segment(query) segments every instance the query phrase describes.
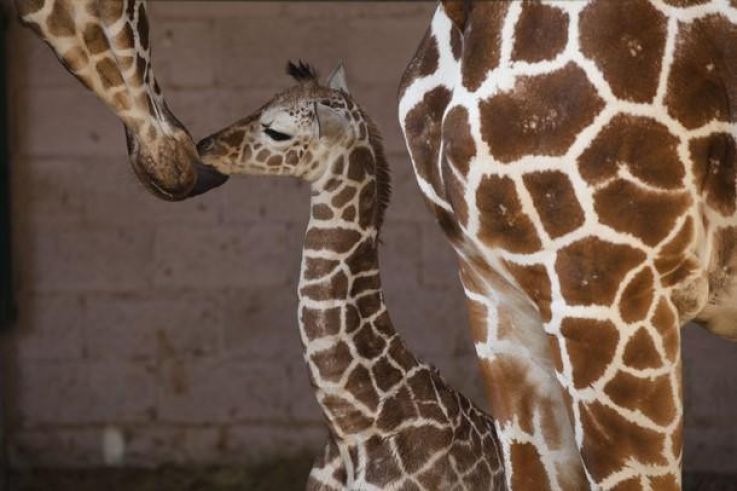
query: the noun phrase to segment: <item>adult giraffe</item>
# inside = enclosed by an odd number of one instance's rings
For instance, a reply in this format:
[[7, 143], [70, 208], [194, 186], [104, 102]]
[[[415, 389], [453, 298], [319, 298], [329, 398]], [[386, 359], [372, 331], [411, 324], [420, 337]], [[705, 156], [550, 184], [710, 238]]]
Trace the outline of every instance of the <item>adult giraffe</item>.
[[200, 163], [195, 146], [189, 133], [168, 108], [153, 72], [150, 53], [149, 32], [145, 0], [14, 0], [22, 23], [30, 28], [50, 46], [66, 69], [107, 105], [124, 124], [130, 163], [142, 184], [159, 198], [174, 201], [200, 194], [223, 183], [226, 178]]
[[471, 316], [472, 328], [504, 450], [511, 489], [680, 489], [682, 450], [682, 414], [680, 326], [695, 319], [716, 333], [735, 338], [737, 328], [737, 0], [596, 0], [575, 2], [442, 2], [400, 86], [399, 115], [420, 187], [457, 252]]

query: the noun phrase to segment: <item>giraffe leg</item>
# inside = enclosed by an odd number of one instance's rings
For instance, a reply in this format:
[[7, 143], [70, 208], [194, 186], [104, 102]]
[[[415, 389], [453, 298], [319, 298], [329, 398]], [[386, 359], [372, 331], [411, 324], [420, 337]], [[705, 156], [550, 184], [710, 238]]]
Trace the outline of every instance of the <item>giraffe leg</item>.
[[[680, 334], [678, 312], [670, 298], [664, 294], [654, 297], [650, 309], [642, 309], [642, 291], [631, 296], [639, 304], [620, 303], [620, 309], [571, 309], [556, 316], [545, 328], [552, 334], [551, 347], [555, 353], [558, 377], [565, 392], [567, 406], [574, 422], [577, 443], [591, 484], [598, 489], [680, 489], [682, 448], [682, 412]], [[642, 319], [626, 324], [621, 318], [633, 319], [640, 317], [635, 310], [647, 310]]]
[[308, 478], [306, 489], [308, 491], [341, 491], [346, 489], [346, 476], [345, 469], [338, 448], [331, 437], [325, 447], [323, 454], [316, 459]]
[[554, 374], [554, 365], [540, 316], [535, 307], [498, 275], [489, 271], [478, 272], [468, 264], [461, 264], [461, 276], [468, 303], [473, 338], [485, 377], [491, 410], [504, 451], [507, 487], [517, 490], [577, 490], [588, 488], [561, 391]]

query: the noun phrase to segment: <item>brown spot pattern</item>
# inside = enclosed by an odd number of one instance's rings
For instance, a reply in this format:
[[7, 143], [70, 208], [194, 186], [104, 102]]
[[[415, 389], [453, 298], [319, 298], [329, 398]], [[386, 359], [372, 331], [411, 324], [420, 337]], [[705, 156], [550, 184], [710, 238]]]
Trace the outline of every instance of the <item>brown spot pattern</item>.
[[639, 478], [632, 478], [621, 482], [616, 485], [611, 491], [644, 491]]
[[452, 433], [450, 428], [440, 429], [428, 425], [414, 428], [409, 428], [399, 433], [395, 439], [398, 455], [404, 465], [406, 471], [412, 473], [416, 472], [437, 450], [448, 446], [452, 440]]
[[708, 205], [716, 210], [724, 216], [732, 216], [737, 210], [737, 143], [732, 135], [725, 133], [717, 133], [692, 141], [690, 147], [690, 151], [694, 166], [694, 175], [697, 187], [701, 190]]
[[551, 334], [546, 336], [555, 368], [558, 373], [563, 373], [563, 367], [562, 356], [559, 339]]
[[481, 303], [471, 300], [467, 298], [467, 304], [469, 319], [471, 330], [471, 336], [474, 343], [486, 342], [488, 337], [487, 326], [487, 321], [486, 321], [488, 313], [486, 306]]
[[54, 36], [63, 37], [75, 35], [76, 31], [75, 25], [70, 10], [69, 0], [55, 0], [52, 10], [47, 19], [47, 26], [50, 33]]
[[98, 54], [109, 49], [109, 44], [106, 36], [101, 27], [97, 24], [90, 23], [84, 28], [83, 37], [87, 48], [91, 54]]
[[318, 205], [313, 205], [312, 210], [312, 216], [319, 220], [328, 220], [333, 218], [333, 213], [332, 209], [328, 206], [324, 204], [316, 204]]
[[18, 10], [18, 14], [22, 17], [33, 13], [38, 11], [44, 6], [45, 0], [21, 0], [15, 2], [16, 7]]
[[633, 278], [623, 291], [619, 307], [622, 318], [625, 322], [630, 323], [643, 320], [646, 317], [653, 300], [654, 294], [654, 276], [650, 268], [645, 268]]
[[542, 491], [551, 489], [549, 479], [546, 471], [542, 463], [541, 457], [534, 445], [527, 443], [513, 443], [509, 449], [512, 469], [516, 470], [512, 473], [511, 489], [517, 490]]
[[491, 247], [499, 247], [515, 253], [531, 253], [540, 249], [541, 243], [533, 224], [524, 212], [512, 179], [507, 177], [487, 176], [482, 179], [476, 191], [476, 207], [480, 216], [479, 238]]
[[534, 387], [536, 383], [531, 377], [527, 360], [521, 360], [512, 355], [502, 358], [498, 358], [493, 361], [486, 359], [481, 359], [481, 369], [485, 376], [486, 387], [492, 413], [496, 421], [501, 424], [516, 419], [522, 430], [530, 433], [534, 432], [533, 421], [533, 411], [536, 404], [536, 397]]
[[561, 285], [561, 290], [565, 299], [572, 305], [610, 305], [613, 301], [619, 286], [627, 273], [645, 259], [645, 255], [642, 251], [623, 245], [606, 242], [596, 237], [590, 237], [576, 242], [560, 250], [556, 262], [556, 269]]
[[402, 472], [395, 458], [388, 458], [385, 454], [386, 448], [384, 440], [378, 436], [374, 436], [366, 442], [366, 464], [365, 475], [367, 481], [374, 484], [380, 488], [384, 488], [390, 483], [398, 479], [402, 476]]
[[488, 72], [499, 64], [501, 41], [501, 32], [505, 15], [509, 5], [504, 2], [476, 2], [471, 5], [471, 10], [467, 21], [468, 25], [464, 32], [463, 51], [461, 62], [462, 80], [463, 85], [472, 92], [478, 89], [486, 77]]
[[637, 102], [649, 102], [655, 97], [666, 38], [667, 22], [664, 16], [646, 0], [621, 0], [614, 2], [606, 0], [597, 0], [588, 5], [582, 13], [580, 24], [581, 49], [584, 55], [594, 60], [615, 95], [619, 98]]
[[365, 179], [366, 172], [371, 170], [373, 165], [373, 157], [370, 150], [366, 147], [358, 147], [351, 152], [349, 158], [349, 162], [347, 175], [348, 179], [361, 182]]
[[439, 55], [437, 41], [433, 35], [430, 35], [425, 48], [424, 56], [421, 58], [420, 63], [417, 68], [417, 74], [419, 77], [428, 76], [434, 73], [438, 69]]
[[359, 226], [365, 229], [366, 228], [377, 224], [376, 221], [377, 204], [376, 199], [376, 186], [372, 185], [367, 185], [362, 188], [359, 197], [358, 209], [359, 217]]
[[133, 30], [130, 24], [126, 23], [123, 28], [120, 32], [115, 38], [114, 42], [116, 47], [121, 50], [129, 49], [133, 47], [135, 43], [134, 35], [133, 34]]
[[615, 404], [633, 411], [638, 411], [656, 423], [664, 426], [670, 423], [676, 415], [672, 389], [669, 376], [665, 375], [649, 378], [639, 378], [621, 371], [608, 382], [604, 389], [605, 393], [610, 397]]
[[686, 211], [692, 201], [687, 193], [650, 192], [633, 183], [622, 179], [617, 179], [594, 194], [594, 204], [600, 222], [609, 226], [618, 231], [630, 234], [640, 239], [649, 246], [655, 246], [667, 237], [674, 227], [677, 219]]
[[733, 70], [737, 63], [737, 51], [733, 49], [737, 42], [737, 26], [731, 24], [727, 19], [717, 15], [711, 15], [686, 24], [680, 24], [675, 55], [668, 84], [668, 92], [665, 100], [669, 113], [690, 129], [701, 126], [713, 119], [729, 122], [735, 122], [734, 116], [737, 112], [737, 73]]
[[106, 2], [98, 2], [95, 6], [98, 10], [100, 17], [104, 24], [110, 25], [117, 21], [123, 14], [124, 2], [112, 2], [108, 1]]
[[370, 324], [366, 324], [353, 335], [353, 342], [355, 343], [357, 352], [360, 357], [366, 360], [372, 360], [380, 355], [386, 346], [386, 342], [381, 336], [377, 336]]
[[[650, 481], [652, 488], [659, 491], [681, 491], [682, 488], [680, 483], [676, 479], [673, 475], [666, 475], [664, 476], [656, 476], [651, 478]], [[680, 445], [673, 445], [677, 448], [681, 448]]]
[[662, 365], [662, 361], [653, 340], [648, 332], [645, 328], [639, 328], [636, 332], [628, 341], [623, 355], [623, 359], [626, 365], [636, 369], [658, 368]]
[[89, 59], [86, 53], [81, 47], [75, 47], [63, 54], [63, 62], [66, 67], [73, 72], [78, 71], [85, 67], [89, 63]]
[[417, 173], [430, 184], [438, 195], [442, 196], [441, 181], [438, 162], [441, 139], [441, 131], [442, 117], [451, 97], [450, 91], [444, 87], [438, 87], [424, 95], [423, 100], [408, 113], [405, 119], [404, 126], [410, 151]]
[[331, 203], [332, 207], [341, 208], [351, 200], [353, 199], [356, 193], [356, 188], [352, 186], [345, 186], [340, 192], [333, 196]]
[[584, 223], [584, 213], [574, 191], [571, 181], [563, 172], [555, 171], [543, 171], [525, 174], [523, 181], [531, 196], [544, 228], [551, 238], [557, 238], [575, 230]]
[[654, 263], [656, 268], [659, 273], [664, 274], [674, 271], [684, 260], [694, 235], [694, 229], [693, 220], [689, 217], [675, 236], [661, 248], [659, 253]]
[[348, 401], [337, 396], [328, 395], [321, 401], [323, 405], [338, 429], [345, 434], [354, 434], [369, 428], [372, 424], [372, 420], [359, 411]]
[[273, 155], [266, 161], [266, 165], [270, 167], [278, 167], [282, 165], [283, 157], [280, 155]]
[[587, 468], [595, 480], [600, 480], [626, 465], [629, 459], [634, 458], [644, 464], [665, 465], [665, 461], [661, 454], [665, 439], [663, 435], [641, 427], [625, 419], [612, 409], [596, 401], [580, 405], [581, 422], [583, 427], [584, 440], [582, 447], [582, 455]]
[[442, 125], [442, 139], [444, 146], [445, 155], [448, 160], [463, 176], [467, 175], [470, 165], [470, 161], [476, 154], [476, 146], [473, 139], [469, 122], [468, 110], [462, 106], [455, 106], [447, 112]]
[[[709, 2], [711, 0], [663, 0], [665, 4], [671, 5], [677, 7], [687, 7], [695, 5], [702, 4]], [[735, 0], [730, 0], [733, 1]]]
[[342, 341], [326, 349], [315, 353], [311, 356], [311, 360], [315, 365], [322, 379], [333, 382], [339, 381], [343, 374], [345, 369], [350, 363], [352, 356], [346, 343]]
[[552, 316], [550, 307], [551, 299], [551, 283], [546, 268], [542, 265], [520, 265], [506, 261], [505, 266], [514, 277], [525, 292], [535, 303], [539, 310], [543, 321], [548, 322]]
[[680, 350], [680, 336], [679, 325], [676, 313], [669, 303], [664, 299], [660, 299], [657, 307], [651, 320], [652, 325], [657, 331], [661, 337], [665, 350], [666, 355], [670, 361], [674, 361]]
[[345, 389], [368, 408], [373, 412], [377, 409], [379, 402], [379, 397], [371, 382], [371, 377], [369, 371], [360, 364], [353, 369], [346, 382]]
[[564, 318], [561, 324], [561, 333], [564, 339], [573, 370], [573, 382], [575, 387], [579, 389], [590, 385], [600, 378], [613, 359], [619, 337], [616, 327], [610, 322], [579, 318]]
[[444, 178], [445, 182], [446, 196], [458, 222], [465, 225], [468, 220], [468, 204], [465, 198], [466, 185], [457, 177], [455, 173], [447, 169], [447, 160], [444, 158], [444, 167], [445, 173]]
[[433, 66], [437, 66], [439, 54], [437, 48], [437, 42], [433, 35], [430, 27], [426, 32], [414, 56], [405, 70], [400, 81], [399, 92], [400, 100], [407, 88], [417, 79], [430, 74], [427, 70]]
[[138, 29], [140, 43], [143, 50], [146, 51], [149, 49], [149, 27], [145, 5], [147, 4], [141, 2], [138, 7], [138, 16], [137, 31]]
[[452, 53], [456, 61], [458, 61], [462, 55], [463, 43], [463, 39], [460, 30], [452, 28], [450, 34], [450, 40]]
[[390, 363], [386, 357], [382, 357], [373, 366], [372, 371], [378, 387], [384, 392], [388, 391], [403, 380], [403, 373]]
[[318, 283], [301, 287], [299, 291], [300, 295], [307, 298], [318, 301], [323, 300], [338, 299], [345, 298], [348, 290], [348, 279], [343, 271], [338, 271], [337, 273], [326, 279]]
[[595, 184], [616, 176], [619, 166], [625, 166], [636, 177], [653, 186], [669, 189], [679, 188], [685, 175], [685, 169], [678, 156], [677, 149], [679, 142], [665, 126], [649, 118], [622, 114], [614, 117], [597, 136], [593, 143], [584, 151], [579, 160], [579, 168], [584, 179]]
[[542, 4], [538, 2], [525, 2], [515, 29], [514, 44], [512, 54], [512, 59], [534, 63], [555, 58], [565, 47], [568, 37], [568, 15], [557, 8]]
[[488, 144], [493, 155], [502, 162], [510, 162], [527, 155], [543, 155], [560, 156], [566, 152], [581, 130], [591, 123], [604, 104], [582, 70], [572, 62], [552, 73], [529, 77], [520, 77], [514, 89], [510, 92], [496, 95], [479, 103], [482, 137]]
[[356, 242], [360, 237], [359, 233], [353, 230], [336, 228], [330, 229], [324, 229], [312, 228], [307, 231], [305, 242], [305, 246], [310, 249], [315, 250], [330, 250], [339, 253], [344, 253], [351, 249]]
[[443, 9], [455, 28], [454, 30], [457, 30], [461, 32], [464, 30], [467, 16], [467, 4], [465, 0], [442, 0]]
[[98, 62], [95, 67], [101, 81], [103, 88], [107, 89], [121, 85], [124, 83], [122, 76], [114, 61], [109, 58], [104, 58]]
[[301, 312], [301, 319], [306, 333], [309, 339], [315, 339], [326, 336], [338, 334], [340, 327], [340, 308], [335, 308], [318, 310], [304, 307]]

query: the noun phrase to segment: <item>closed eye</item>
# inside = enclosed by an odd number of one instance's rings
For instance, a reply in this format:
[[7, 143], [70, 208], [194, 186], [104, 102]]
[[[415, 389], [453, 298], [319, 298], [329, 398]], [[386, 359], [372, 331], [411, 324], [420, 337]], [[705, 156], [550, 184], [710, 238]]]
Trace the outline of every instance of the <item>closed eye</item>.
[[276, 141], [284, 141], [288, 140], [292, 138], [292, 136], [272, 129], [268, 127], [263, 128], [264, 133], [272, 139]]

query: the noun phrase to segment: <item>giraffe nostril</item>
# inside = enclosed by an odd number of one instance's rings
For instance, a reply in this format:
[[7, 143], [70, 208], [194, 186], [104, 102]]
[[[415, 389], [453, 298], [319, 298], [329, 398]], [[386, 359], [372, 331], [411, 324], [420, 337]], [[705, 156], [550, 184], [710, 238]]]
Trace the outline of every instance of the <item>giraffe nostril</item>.
[[215, 140], [211, 137], [206, 137], [200, 141], [197, 145], [197, 150], [200, 155], [207, 152], [211, 151], [215, 145]]

